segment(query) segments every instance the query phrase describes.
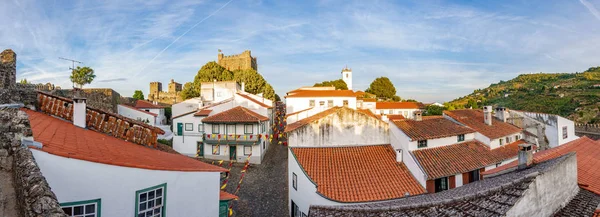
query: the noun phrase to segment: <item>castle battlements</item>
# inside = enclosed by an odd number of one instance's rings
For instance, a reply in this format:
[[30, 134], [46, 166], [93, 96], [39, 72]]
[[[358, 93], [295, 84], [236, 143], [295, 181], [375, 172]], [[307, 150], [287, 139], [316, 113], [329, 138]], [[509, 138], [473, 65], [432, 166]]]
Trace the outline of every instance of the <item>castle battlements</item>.
[[251, 52], [250, 50], [246, 50], [244, 51], [240, 54], [229, 55], [225, 55], [219, 50], [217, 63], [222, 66], [231, 71], [236, 70], [243, 70], [252, 68], [253, 69], [257, 71], [257, 58], [251, 56]]

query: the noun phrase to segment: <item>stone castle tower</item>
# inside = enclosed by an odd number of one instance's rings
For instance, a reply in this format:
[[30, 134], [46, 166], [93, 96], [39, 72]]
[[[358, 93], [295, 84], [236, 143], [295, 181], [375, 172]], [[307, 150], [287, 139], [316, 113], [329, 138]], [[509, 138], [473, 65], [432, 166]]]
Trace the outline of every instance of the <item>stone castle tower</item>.
[[251, 68], [257, 71], [258, 71], [257, 66], [257, 61], [256, 57], [252, 57], [251, 55], [251, 51], [250, 50], [246, 50], [240, 54], [225, 56], [219, 49], [218, 58], [218, 64], [231, 71], [239, 69], [243, 69], [242, 70]]
[[179, 93], [182, 91], [182, 84], [175, 82], [172, 78], [168, 86], [168, 92], [163, 91], [161, 82], [150, 82], [150, 91], [148, 95], [148, 100], [154, 102], [154, 101], [166, 104], [174, 104], [183, 101]]
[[353, 90], [352, 87], [352, 70], [346, 66], [341, 72], [342, 76], [342, 80], [347, 84], [348, 90]]

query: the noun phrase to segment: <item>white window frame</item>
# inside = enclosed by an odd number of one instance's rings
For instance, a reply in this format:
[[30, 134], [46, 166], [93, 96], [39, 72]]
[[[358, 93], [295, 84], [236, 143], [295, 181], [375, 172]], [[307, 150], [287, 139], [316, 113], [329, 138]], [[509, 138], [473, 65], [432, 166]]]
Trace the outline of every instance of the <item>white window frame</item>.
[[563, 139], [567, 139], [568, 137], [568, 128], [567, 126], [563, 126], [562, 129], [562, 137]]
[[203, 133], [204, 131], [204, 125], [205, 124], [202, 123], [198, 124], [198, 132], [199, 132]]
[[315, 100], [309, 100], [309, 107], [314, 107], [315, 105]]
[[[135, 214], [136, 217], [144, 216], [148, 216], [148, 212], [152, 212], [151, 216], [156, 217], [164, 217], [166, 214], [166, 205], [167, 185], [168, 184], [164, 183], [159, 185], [154, 186], [144, 189], [136, 191], [136, 195]], [[148, 208], [151, 206], [153, 208]], [[158, 195], [160, 192], [160, 196]], [[156, 204], [160, 203], [160, 205]], [[145, 200], [144, 196], [145, 194]]]
[[[427, 140], [418, 140], [417, 143], [417, 147], [420, 148], [425, 148], [429, 145], [428, 144]], [[419, 143], [424, 142], [424, 146], [419, 145], [421, 144]]]
[[[247, 156], [251, 154], [252, 154], [252, 146], [248, 145], [247, 146], [243, 146], [244, 155]], [[247, 152], [247, 151], [249, 147], [249, 152]]]
[[292, 187], [297, 191], [297, 176], [293, 171], [292, 183]]
[[328, 100], [327, 102], [327, 106], [330, 108], [333, 107], [333, 100]]
[[184, 131], [193, 131], [193, 123], [185, 123], [184, 126]]
[[[74, 202], [60, 203], [61, 208], [69, 217], [82, 216], [87, 216], [92, 215], [95, 217], [101, 217], [101, 199], [97, 199], [93, 200], [79, 201]], [[79, 214], [76, 214], [75, 211], [76, 207], [81, 207], [83, 213]], [[94, 205], [94, 207], [92, 211], [86, 213], [86, 208], [90, 205]], [[71, 208], [71, 210], [70, 214], [63, 210]]]
[[[211, 154], [214, 155], [220, 155], [220, 149], [219, 145], [212, 145], [211, 150]], [[216, 147], [217, 151], [215, 153], [215, 149]]]
[[[244, 127], [244, 134], [253, 134], [253, 124], [245, 124]], [[250, 132], [248, 132], [248, 127], [250, 127]]]
[[[465, 134], [461, 134], [457, 136], [457, 142], [461, 142], [465, 141]], [[462, 136], [462, 140], [461, 138]]]
[[[211, 125], [212, 131], [211, 130], [212, 134], [219, 134], [220, 132], [220, 128], [219, 124], [213, 124]], [[216, 128], [216, 133], [215, 131]]]

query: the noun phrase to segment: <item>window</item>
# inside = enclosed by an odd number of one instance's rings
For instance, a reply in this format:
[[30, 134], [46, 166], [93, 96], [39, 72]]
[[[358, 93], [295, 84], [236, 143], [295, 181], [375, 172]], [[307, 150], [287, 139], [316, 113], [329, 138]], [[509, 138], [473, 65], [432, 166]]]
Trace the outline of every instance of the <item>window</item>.
[[348, 100], [343, 100], [343, 106], [348, 106], [349, 102], [348, 104]]
[[248, 124], [244, 125], [244, 133], [247, 134], [252, 134], [253, 132], [253, 125], [251, 124]]
[[406, 118], [408, 118], [408, 111], [404, 111], [403, 117], [404, 116]]
[[504, 143], [503, 144], [503, 139], [499, 139], [499, 144], [501, 147]]
[[217, 134], [221, 133], [219, 131], [219, 125], [217, 124], [213, 124], [212, 127], [212, 132], [213, 134]]
[[199, 125], [198, 123], [198, 132], [202, 132], [200, 133], [204, 132], [204, 126], [201, 122]]
[[244, 146], [244, 155], [247, 156], [251, 154], [252, 152], [252, 146]]
[[465, 139], [465, 135], [463, 134], [459, 135], [458, 134], [458, 138], [457, 141], [460, 142], [464, 141]]
[[333, 107], [333, 100], [328, 100], [328, 107]]
[[427, 147], [427, 140], [419, 140], [418, 143], [418, 148], [422, 148]]
[[185, 131], [193, 131], [193, 124], [191, 123], [185, 123]]
[[221, 97], [222, 96], [222, 92], [217, 92], [217, 97]]
[[498, 163], [494, 166], [498, 167], [502, 164], [500, 163]]
[[292, 200], [292, 216], [295, 217], [301, 217], [300, 214], [301, 216], [301, 211], [300, 213], [299, 208]]
[[220, 149], [218, 145], [212, 145], [212, 151], [213, 155], [220, 155]]
[[511, 143], [511, 137], [506, 137], [506, 142], [507, 144]]
[[520, 138], [520, 136], [518, 135], [515, 136], [515, 141], [518, 141]]
[[393, 114], [393, 110], [388, 110], [388, 114]]
[[320, 106], [324, 106], [325, 105], [325, 101], [320, 101], [319, 104]]
[[562, 127], [562, 137], [563, 139], [567, 139], [568, 137], [567, 126], [563, 126], [565, 127]]
[[91, 200], [74, 202], [62, 203], [60, 205], [63, 211], [70, 217], [78, 216], [93, 217], [100, 217], [101, 209], [101, 199], [97, 199], [95, 200]]
[[446, 190], [448, 190], [448, 177], [445, 177], [441, 178], [435, 179], [435, 192], [440, 192]]
[[469, 183], [476, 181], [479, 181], [480, 179], [480, 173], [479, 169], [475, 170], [472, 171], [468, 173], [470, 173], [469, 176]]
[[293, 187], [297, 192], [297, 176], [294, 172], [293, 175], [293, 179], [292, 181]]
[[138, 191], [136, 191], [136, 204], [135, 211], [137, 217], [165, 217], [165, 208], [164, 204], [166, 203], [166, 193], [167, 188], [166, 183]]
[[309, 106], [312, 107], [316, 106], [315, 105], [315, 100], [310, 100], [309, 102]]
[[227, 130], [226, 128], [227, 131], [226, 134], [236, 134], [236, 125], [233, 125], [229, 124], [225, 126], [227, 126]]

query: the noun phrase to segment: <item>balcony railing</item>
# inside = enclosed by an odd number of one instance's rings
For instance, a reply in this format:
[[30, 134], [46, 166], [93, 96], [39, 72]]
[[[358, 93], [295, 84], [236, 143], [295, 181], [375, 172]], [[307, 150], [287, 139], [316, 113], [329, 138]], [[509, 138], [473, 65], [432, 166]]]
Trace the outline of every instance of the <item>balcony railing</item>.
[[264, 135], [248, 134], [237, 135], [233, 134], [205, 134], [203, 138], [204, 138], [203, 142], [212, 143], [230, 143], [228, 144], [240, 142], [241, 143], [252, 143], [259, 142], [261, 138], [259, 137], [264, 137]]

